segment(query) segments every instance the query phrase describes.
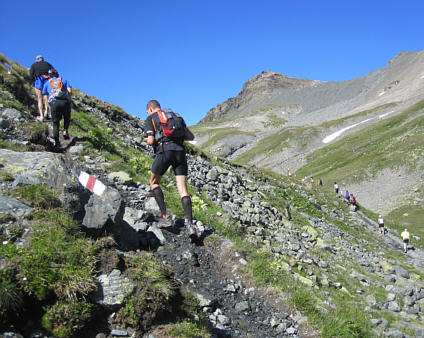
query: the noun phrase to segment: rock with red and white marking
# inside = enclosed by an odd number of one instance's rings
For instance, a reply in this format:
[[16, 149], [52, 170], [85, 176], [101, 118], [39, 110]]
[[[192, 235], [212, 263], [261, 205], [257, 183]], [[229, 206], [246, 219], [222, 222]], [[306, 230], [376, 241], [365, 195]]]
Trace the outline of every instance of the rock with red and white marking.
[[81, 184], [86, 188], [97, 195], [100, 196], [102, 195], [106, 188], [106, 186], [100, 181], [93, 176], [85, 172], [81, 172], [78, 179]]

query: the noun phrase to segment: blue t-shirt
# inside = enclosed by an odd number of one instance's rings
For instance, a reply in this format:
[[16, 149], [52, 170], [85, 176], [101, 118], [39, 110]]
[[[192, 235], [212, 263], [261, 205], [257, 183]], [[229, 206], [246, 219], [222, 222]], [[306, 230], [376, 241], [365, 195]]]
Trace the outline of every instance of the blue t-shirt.
[[[50, 98], [50, 95], [52, 92], [50, 81], [49, 79], [44, 85], [42, 91], [42, 95], [48, 95], [49, 97], [49, 102], [55, 101], [57, 99], [53, 98]], [[69, 82], [66, 80], [62, 78], [60, 78], [62, 82], [63, 88], [63, 92], [64, 90], [67, 94], [67, 88], [72, 88]], [[52, 80], [55, 80], [57, 78], [52, 78]]]

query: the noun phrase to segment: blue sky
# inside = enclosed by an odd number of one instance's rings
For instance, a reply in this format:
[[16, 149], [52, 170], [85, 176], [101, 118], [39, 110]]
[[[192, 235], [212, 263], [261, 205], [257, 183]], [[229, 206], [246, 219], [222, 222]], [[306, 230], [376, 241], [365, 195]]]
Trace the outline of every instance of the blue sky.
[[195, 124], [214, 106], [239, 93], [245, 81], [267, 69], [292, 77], [331, 81], [342, 81], [362, 76], [371, 71], [384, 67], [391, 58], [405, 50], [418, 51], [423, 49], [424, 35], [424, 1], [420, 0], [333, 0], [264, 0], [260, 1], [182, 0], [61, 1], [53, 2], [2, 0], [0, 6], [1, 53], [29, 68], [37, 55], [41, 54], [75, 87], [91, 95], [120, 106], [133, 115], [146, 119], [145, 104], [152, 98], [159, 100], [163, 107], [169, 107], [182, 114], [189, 125]]

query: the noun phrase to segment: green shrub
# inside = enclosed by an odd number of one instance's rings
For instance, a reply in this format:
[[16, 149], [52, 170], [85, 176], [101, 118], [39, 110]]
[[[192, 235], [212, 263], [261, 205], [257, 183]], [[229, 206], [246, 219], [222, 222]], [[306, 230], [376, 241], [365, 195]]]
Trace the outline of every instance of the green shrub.
[[45, 145], [47, 141], [47, 137], [49, 136], [49, 132], [47, 124], [41, 123], [43, 122], [28, 122], [23, 124], [22, 127], [24, 131], [28, 137], [28, 139], [31, 143]]
[[22, 254], [20, 266], [20, 273], [25, 280], [22, 282], [25, 291], [40, 300], [44, 300], [51, 294], [55, 292], [58, 297], [63, 298], [75, 299], [86, 296], [97, 288], [97, 283], [94, 277], [95, 261], [94, 248], [91, 241], [85, 239], [68, 233], [66, 227], [59, 224], [53, 224], [46, 222], [35, 225], [29, 247]]
[[190, 338], [207, 337], [211, 337], [211, 335], [207, 332], [206, 328], [202, 326], [195, 322], [183, 321], [185, 322], [178, 323], [174, 325], [167, 332], [168, 335], [178, 337], [186, 337]]
[[42, 323], [43, 327], [53, 333], [55, 337], [62, 338], [74, 336], [80, 330], [89, 322], [92, 316], [93, 309], [93, 305], [84, 301], [60, 301], [48, 308], [42, 319]]
[[143, 329], [148, 328], [157, 317], [168, 311], [172, 311], [172, 298], [176, 295], [175, 288], [172, 278], [172, 272], [167, 269], [154, 258], [151, 253], [143, 252], [128, 261], [128, 267], [125, 273], [135, 282], [137, 286], [135, 295], [129, 297], [124, 301], [125, 305], [118, 311], [118, 318], [123, 322], [129, 325]]
[[93, 145], [93, 147], [99, 150], [102, 150], [107, 151], [111, 153], [116, 153], [116, 149], [115, 145], [113, 141], [113, 136], [110, 132], [110, 129], [102, 129], [98, 127], [97, 127], [90, 129], [88, 133], [88, 138], [89, 142]]
[[15, 190], [14, 189], [13, 195], [18, 196], [27, 201], [31, 203], [34, 207], [44, 209], [51, 209], [56, 208], [61, 206], [61, 202], [57, 197], [57, 192], [51, 188], [44, 185], [40, 183], [41, 184], [23, 186], [19, 187]]
[[14, 179], [13, 175], [3, 170], [0, 170], [0, 181], [3, 182], [10, 182], [14, 180]]
[[12, 270], [3, 267], [0, 271], [0, 327], [6, 324], [9, 314], [19, 313], [23, 306], [23, 297], [22, 293], [14, 279]]

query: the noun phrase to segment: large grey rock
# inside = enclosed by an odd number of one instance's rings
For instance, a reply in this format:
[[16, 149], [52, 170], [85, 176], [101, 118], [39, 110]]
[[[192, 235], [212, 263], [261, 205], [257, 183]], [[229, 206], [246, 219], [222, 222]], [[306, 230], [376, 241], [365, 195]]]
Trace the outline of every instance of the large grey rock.
[[206, 179], [209, 181], [216, 181], [216, 178], [217, 180], [219, 174], [216, 168], [213, 167], [208, 173], [207, 172]]
[[116, 224], [122, 222], [123, 212], [123, 202], [121, 196], [117, 190], [111, 187], [106, 187], [106, 188], [102, 195], [92, 194], [88, 202], [85, 206], [85, 215], [82, 224], [86, 227], [90, 229], [101, 229], [110, 221]]
[[388, 306], [388, 310], [394, 312], [400, 312], [400, 307], [399, 303], [395, 300], [390, 302], [389, 302]]
[[2, 116], [11, 119], [17, 119], [24, 118], [24, 116], [21, 112], [14, 108], [6, 108], [2, 110], [0, 110], [0, 116]]
[[386, 337], [395, 338], [402, 338], [406, 336], [398, 329], [394, 328], [388, 328], [387, 330], [386, 328], [385, 335]]
[[410, 277], [410, 275], [408, 271], [407, 271], [403, 268], [399, 266], [393, 266], [394, 271], [395, 269], [396, 274], [404, 278], [409, 279]]
[[238, 303], [235, 305], [235, 309], [238, 313], [239, 312], [249, 311], [250, 307], [248, 302], [247, 301], [243, 301]]
[[0, 213], [8, 214], [18, 218], [20, 218], [32, 212], [33, 209], [17, 200], [9, 197], [8, 196], [0, 195]]
[[128, 278], [121, 274], [120, 270], [115, 269], [108, 275], [101, 275], [98, 277], [99, 287], [98, 291], [94, 298], [95, 302], [102, 305], [112, 307], [121, 305], [125, 298], [132, 294], [135, 288], [135, 286]]
[[0, 149], [0, 162], [5, 166], [3, 170], [11, 174], [15, 179], [11, 186], [15, 187], [21, 184], [27, 184], [31, 185], [40, 183], [49, 185], [51, 187], [62, 191], [67, 185], [71, 185], [76, 181], [76, 177], [74, 168], [66, 163], [63, 155], [47, 152], [17, 152], [5, 149]]
[[146, 198], [144, 205], [144, 209], [149, 212], [151, 212], [155, 214], [159, 214], [160, 212], [159, 206], [158, 205], [154, 197], [148, 197], [150, 198]]
[[134, 228], [134, 225], [138, 223], [142, 218], [144, 215], [144, 211], [142, 210], [126, 207], [125, 210], [123, 217], [123, 220], [129, 224], [130, 226]]
[[155, 238], [159, 241], [160, 245], [164, 245], [166, 242], [166, 240], [161, 230], [157, 227], [153, 225], [147, 229], [147, 233], [149, 233], [153, 234]]

